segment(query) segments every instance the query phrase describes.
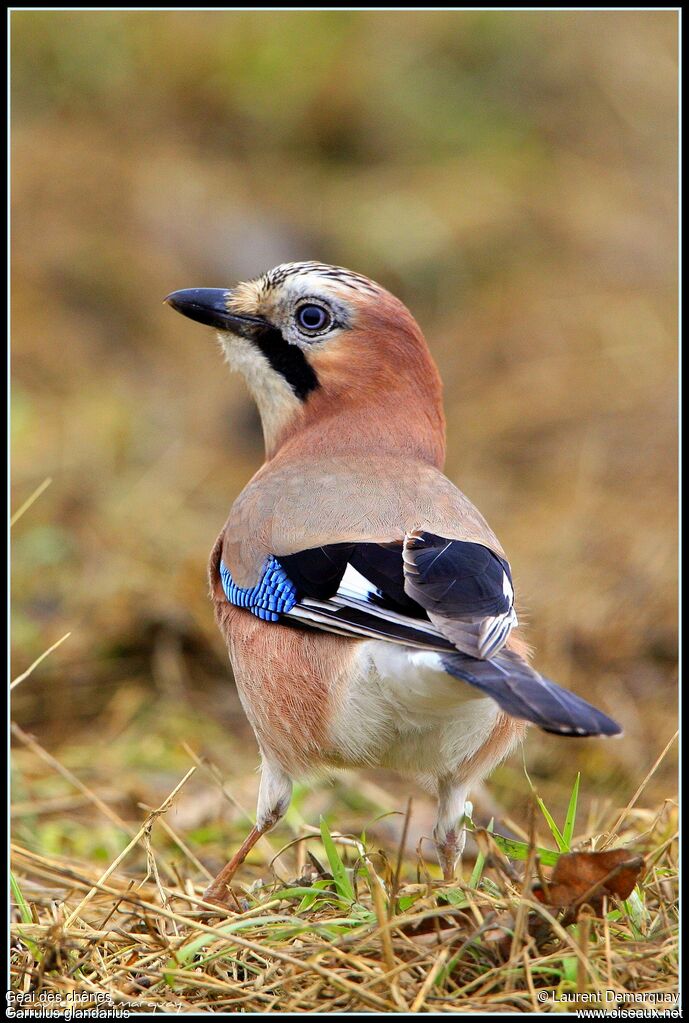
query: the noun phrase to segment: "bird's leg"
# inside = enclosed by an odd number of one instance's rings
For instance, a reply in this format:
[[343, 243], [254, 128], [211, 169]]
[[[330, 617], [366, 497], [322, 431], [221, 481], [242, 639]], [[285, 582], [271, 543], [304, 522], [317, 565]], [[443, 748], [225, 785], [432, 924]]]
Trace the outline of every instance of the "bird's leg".
[[260, 837], [271, 829], [284, 815], [290, 803], [292, 791], [292, 782], [282, 769], [264, 758], [262, 768], [258, 802], [256, 823], [238, 850], [207, 888], [203, 896], [204, 901], [224, 906], [229, 904], [231, 897], [230, 881]]
[[443, 871], [444, 881], [454, 880], [456, 866], [461, 856], [466, 838], [466, 832], [462, 826], [467, 790], [464, 784], [451, 777], [438, 778], [438, 814], [433, 836], [435, 841], [439, 863]]

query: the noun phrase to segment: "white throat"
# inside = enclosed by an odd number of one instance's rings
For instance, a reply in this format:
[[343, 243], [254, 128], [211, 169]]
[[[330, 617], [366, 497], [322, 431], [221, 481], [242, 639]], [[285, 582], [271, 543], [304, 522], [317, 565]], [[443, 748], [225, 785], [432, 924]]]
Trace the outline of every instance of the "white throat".
[[257, 406], [261, 420], [267, 454], [273, 451], [281, 434], [291, 419], [301, 410], [302, 404], [286, 380], [274, 370], [261, 352], [247, 339], [234, 335], [218, 332], [218, 338], [225, 358], [232, 371], [239, 372], [244, 378]]

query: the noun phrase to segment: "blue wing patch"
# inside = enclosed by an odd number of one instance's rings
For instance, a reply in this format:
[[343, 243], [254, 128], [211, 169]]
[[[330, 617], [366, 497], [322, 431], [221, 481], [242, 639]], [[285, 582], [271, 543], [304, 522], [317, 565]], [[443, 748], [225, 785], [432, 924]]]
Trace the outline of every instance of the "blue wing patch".
[[293, 608], [297, 600], [297, 593], [295, 587], [278, 561], [271, 554], [267, 561], [261, 578], [255, 586], [250, 588], [243, 588], [235, 585], [230, 572], [222, 560], [219, 567], [222, 586], [228, 602], [236, 606], [244, 607], [263, 621], [278, 622], [281, 613], [286, 614]]

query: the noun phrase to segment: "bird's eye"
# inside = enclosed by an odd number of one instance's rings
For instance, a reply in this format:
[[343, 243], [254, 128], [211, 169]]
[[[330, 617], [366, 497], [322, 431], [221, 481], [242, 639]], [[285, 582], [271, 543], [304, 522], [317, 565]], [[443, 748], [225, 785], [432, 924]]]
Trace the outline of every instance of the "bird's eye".
[[296, 317], [297, 322], [300, 328], [309, 332], [320, 332], [329, 327], [332, 323], [332, 316], [326, 309], [318, 305], [308, 303], [303, 305], [297, 310]]

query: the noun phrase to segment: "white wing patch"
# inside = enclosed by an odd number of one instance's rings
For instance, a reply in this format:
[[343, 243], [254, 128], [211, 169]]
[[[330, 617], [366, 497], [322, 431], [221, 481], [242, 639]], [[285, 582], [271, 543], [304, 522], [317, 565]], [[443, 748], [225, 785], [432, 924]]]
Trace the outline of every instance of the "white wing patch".
[[295, 619], [321, 629], [345, 636], [387, 640], [418, 649], [445, 650], [452, 649], [452, 645], [429, 620], [414, 618], [380, 606], [376, 601], [377, 591], [364, 576], [348, 564], [337, 593], [327, 601], [303, 597], [284, 617]]
[[369, 600], [375, 591], [370, 582], [358, 571], [351, 564], [347, 564], [344, 575], [338, 589], [338, 595], [343, 595], [347, 594], [355, 598]]

